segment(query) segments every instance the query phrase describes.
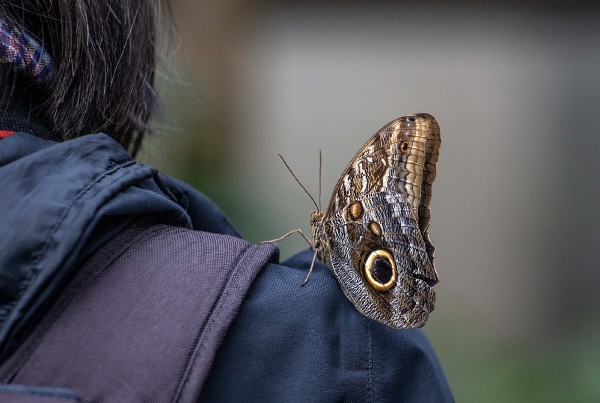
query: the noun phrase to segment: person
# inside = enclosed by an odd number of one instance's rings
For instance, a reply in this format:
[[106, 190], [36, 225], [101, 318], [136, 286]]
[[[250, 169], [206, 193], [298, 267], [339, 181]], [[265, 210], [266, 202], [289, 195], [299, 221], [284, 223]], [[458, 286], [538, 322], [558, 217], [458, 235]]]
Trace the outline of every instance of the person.
[[347, 300], [326, 265], [317, 262], [307, 286], [300, 287], [312, 260], [312, 250], [305, 250], [280, 264], [276, 244], [252, 245], [244, 241], [214, 204], [189, 186], [133, 159], [146, 133], [156, 102], [153, 80], [159, 31], [157, 20], [169, 5], [145, 0], [18, 0], [0, 3], [0, 243], [0, 401], [7, 402], [222, 402], [452, 401], [452, 394], [433, 350], [420, 329], [396, 330], [362, 316]]

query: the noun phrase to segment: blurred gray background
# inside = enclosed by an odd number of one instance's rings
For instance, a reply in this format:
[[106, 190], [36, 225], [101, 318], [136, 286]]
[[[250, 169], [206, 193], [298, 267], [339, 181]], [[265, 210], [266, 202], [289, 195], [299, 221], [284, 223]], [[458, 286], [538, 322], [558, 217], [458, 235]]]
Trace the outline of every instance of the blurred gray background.
[[[157, 134], [144, 148], [140, 159], [195, 186], [214, 200], [248, 240], [257, 243], [299, 227], [310, 234], [309, 215], [315, 208], [276, 155], [280, 152], [313, 196], [318, 197], [318, 151], [323, 151], [323, 206], [347, 163], [370, 136], [395, 117], [417, 112], [429, 112], [438, 119], [442, 132], [442, 147], [433, 194], [431, 236], [436, 248], [436, 265], [440, 278], [436, 308], [424, 329], [436, 349], [458, 402], [600, 402], [600, 272], [596, 265], [600, 253], [599, 168], [600, 136], [597, 122], [600, 109], [600, 10], [582, 3], [516, 2], [512, 3], [316, 2], [289, 1], [267, 2], [235, 0], [171, 0], [177, 32], [166, 39], [158, 79], [165, 108], [155, 123]], [[279, 243], [284, 258], [307, 247], [299, 235]]]

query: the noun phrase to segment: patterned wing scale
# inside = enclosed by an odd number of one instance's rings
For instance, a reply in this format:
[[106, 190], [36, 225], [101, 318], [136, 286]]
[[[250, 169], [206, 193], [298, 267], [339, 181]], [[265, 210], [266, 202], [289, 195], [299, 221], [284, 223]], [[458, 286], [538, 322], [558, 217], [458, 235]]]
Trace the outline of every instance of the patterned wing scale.
[[350, 163], [336, 185], [333, 195], [325, 215], [333, 213], [348, 205], [362, 195], [376, 191], [388, 190], [404, 194], [417, 216], [421, 198], [421, 184], [423, 180], [423, 169], [425, 161], [425, 151], [429, 132], [427, 119], [416, 115], [411, 115], [394, 120], [377, 132], [359, 151]]
[[347, 298], [365, 315], [395, 328], [409, 328], [423, 326], [434, 306], [435, 294], [433, 287], [439, 281], [433, 265], [433, 248], [427, 233], [430, 220], [429, 206], [433, 181], [436, 173], [435, 166], [439, 154], [440, 138], [439, 126], [431, 115], [417, 114], [393, 120], [373, 136], [351, 161], [337, 184], [327, 210], [323, 213], [316, 213], [311, 220], [319, 258], [328, 264], [337, 278]]

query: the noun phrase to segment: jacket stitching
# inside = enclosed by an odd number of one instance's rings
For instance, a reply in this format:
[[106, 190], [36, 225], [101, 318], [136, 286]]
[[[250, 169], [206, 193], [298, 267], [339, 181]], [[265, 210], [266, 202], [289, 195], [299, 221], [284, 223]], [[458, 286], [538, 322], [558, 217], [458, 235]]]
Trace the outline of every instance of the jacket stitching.
[[374, 393], [373, 386], [373, 355], [372, 332], [372, 321], [365, 318], [367, 322], [368, 342], [368, 383], [367, 387], [368, 393], [368, 399], [371, 403], [374, 401], [373, 397]]

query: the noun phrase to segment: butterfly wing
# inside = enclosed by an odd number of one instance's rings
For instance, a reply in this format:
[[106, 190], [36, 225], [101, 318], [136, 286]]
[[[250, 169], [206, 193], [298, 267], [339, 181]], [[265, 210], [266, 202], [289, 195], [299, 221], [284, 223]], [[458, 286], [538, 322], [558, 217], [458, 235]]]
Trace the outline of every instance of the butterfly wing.
[[[396, 328], [421, 327], [425, 322], [435, 303], [433, 287], [439, 281], [433, 265], [433, 248], [426, 232], [430, 220], [429, 205], [440, 141], [439, 126], [431, 115], [417, 114], [396, 119], [377, 132], [361, 149], [347, 167], [337, 184], [328, 207], [319, 223], [314, 223], [313, 234], [317, 241], [319, 257], [327, 263], [337, 278], [346, 296], [365, 315]], [[424, 181], [427, 190], [423, 191]]]

